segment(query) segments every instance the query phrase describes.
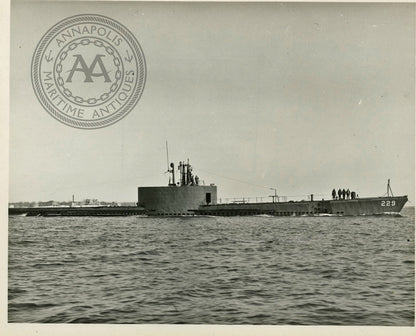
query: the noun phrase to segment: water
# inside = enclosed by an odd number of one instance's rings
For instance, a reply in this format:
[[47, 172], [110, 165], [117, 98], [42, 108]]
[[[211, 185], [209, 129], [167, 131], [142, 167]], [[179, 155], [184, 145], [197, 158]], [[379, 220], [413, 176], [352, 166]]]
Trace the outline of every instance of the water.
[[402, 217], [353, 217], [349, 218], [301, 217], [294, 218], [276, 217], [148, 218], [133, 217], [115, 218], [85, 217], [51, 218], [9, 217], [9, 259], [8, 322], [59, 323], [212, 324], [333, 325], [382, 325], [409, 326], [414, 324], [414, 208], [405, 208]]

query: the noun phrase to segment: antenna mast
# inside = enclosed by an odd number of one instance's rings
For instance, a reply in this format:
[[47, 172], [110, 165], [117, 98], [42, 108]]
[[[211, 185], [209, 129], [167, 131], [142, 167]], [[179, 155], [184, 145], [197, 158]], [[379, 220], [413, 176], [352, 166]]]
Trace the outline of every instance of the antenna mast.
[[274, 195], [268, 196], [271, 197], [272, 197], [272, 202], [275, 203], [277, 198], [277, 202], [279, 202], [279, 196], [277, 194], [277, 189], [275, 188], [269, 188], [270, 190], [274, 190]]
[[167, 171], [169, 171], [169, 161], [168, 146], [168, 142], [166, 139], [166, 151], [167, 167]]
[[169, 163], [169, 157], [168, 146], [168, 142], [166, 139], [166, 151], [167, 169], [167, 173], [171, 173], [172, 175], [172, 177], [169, 176], [169, 186], [174, 186], [176, 185], [175, 178], [175, 172], [174, 165], [173, 163]]
[[390, 193], [392, 197], [394, 197], [390, 184], [390, 179], [388, 179], [387, 188], [387, 197], [390, 197]]

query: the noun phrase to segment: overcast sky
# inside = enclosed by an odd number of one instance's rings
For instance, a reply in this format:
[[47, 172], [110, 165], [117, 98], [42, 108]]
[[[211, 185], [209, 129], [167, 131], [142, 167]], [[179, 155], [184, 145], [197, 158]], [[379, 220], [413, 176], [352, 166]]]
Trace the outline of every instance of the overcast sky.
[[[167, 185], [165, 140], [169, 141], [170, 160], [176, 162], [189, 158], [201, 180], [217, 184], [219, 197], [266, 196], [272, 193], [268, 188], [277, 188], [279, 195], [329, 194], [332, 188], [344, 187], [357, 191], [360, 196], [380, 196], [385, 193], [387, 179], [390, 178], [394, 194], [408, 194], [413, 206], [415, 184], [414, 55], [415, 27], [414, 4], [364, 4], [296, 3], [230, 4], [184, 3], [47, 3], [13, 1], [11, 6], [11, 77], [10, 146], [10, 201], [70, 200], [73, 193], [77, 199], [96, 198], [101, 200], [137, 201], [137, 186]], [[121, 22], [136, 36], [143, 50], [147, 64], [147, 83], [140, 101], [129, 115], [114, 125], [99, 130], [79, 130], [58, 122], [45, 111], [37, 100], [30, 81], [31, 58], [39, 40], [50, 27], [68, 16], [86, 13], [102, 14]]]

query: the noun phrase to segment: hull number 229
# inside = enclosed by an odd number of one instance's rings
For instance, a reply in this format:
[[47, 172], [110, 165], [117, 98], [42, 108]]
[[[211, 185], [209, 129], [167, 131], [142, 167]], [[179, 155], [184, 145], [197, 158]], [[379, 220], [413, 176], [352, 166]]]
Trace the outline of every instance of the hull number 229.
[[395, 206], [395, 200], [389, 201], [383, 201], [385, 200], [381, 201], [381, 205], [382, 207], [387, 206], [387, 207], [391, 206]]

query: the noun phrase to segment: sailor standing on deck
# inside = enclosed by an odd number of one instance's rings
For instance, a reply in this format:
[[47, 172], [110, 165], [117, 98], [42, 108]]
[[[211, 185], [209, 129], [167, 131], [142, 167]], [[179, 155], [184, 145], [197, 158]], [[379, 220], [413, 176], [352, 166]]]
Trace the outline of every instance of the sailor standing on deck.
[[344, 199], [345, 201], [346, 192], [344, 188], [342, 191], [343, 200]]
[[333, 189], [332, 194], [333, 199], [336, 199], [336, 191], [337, 190]]
[[341, 189], [338, 189], [338, 198], [341, 199], [342, 192]]
[[346, 192], [347, 198], [348, 200], [350, 196], [350, 191], [348, 188]]

